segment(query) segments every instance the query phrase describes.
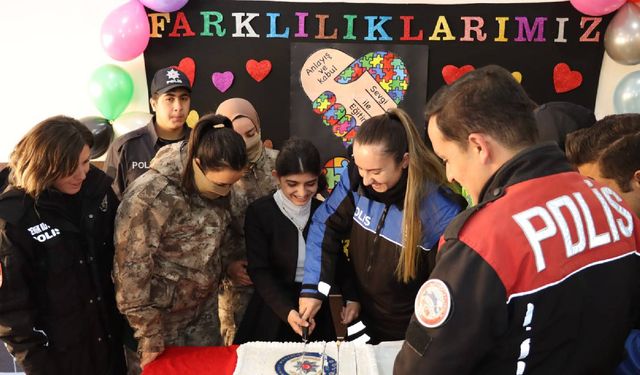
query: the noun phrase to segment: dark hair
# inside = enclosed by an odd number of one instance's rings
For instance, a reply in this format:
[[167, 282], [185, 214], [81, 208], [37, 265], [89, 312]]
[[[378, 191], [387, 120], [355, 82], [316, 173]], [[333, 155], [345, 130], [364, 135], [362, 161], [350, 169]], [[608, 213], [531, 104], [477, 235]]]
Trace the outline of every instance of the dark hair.
[[385, 146], [385, 152], [391, 155], [398, 165], [403, 160], [405, 153], [409, 154], [408, 176], [403, 209], [403, 219], [402, 223], [403, 243], [396, 271], [397, 279], [407, 283], [416, 277], [419, 251], [418, 247], [422, 238], [422, 223], [420, 217], [420, 206], [422, 198], [436, 187], [447, 183], [443, 167], [436, 155], [426, 146], [413, 122], [405, 111], [398, 108], [394, 108], [381, 115], [375, 116], [364, 121], [356, 135], [354, 143], [361, 145], [370, 145], [377, 144]]
[[[187, 152], [189, 161], [197, 158], [203, 172], [225, 168], [230, 168], [234, 170], [239, 171], [246, 167], [247, 163], [246, 147], [243, 138], [233, 130], [231, 121], [226, 117], [215, 114], [208, 114], [200, 118], [191, 133], [189, 139]], [[195, 192], [195, 186], [193, 178], [193, 167], [191, 162], [187, 162], [182, 178], [182, 183], [185, 189], [189, 192]]]
[[567, 137], [565, 144], [566, 155], [570, 162], [576, 167], [586, 163], [592, 163], [597, 161], [605, 148], [609, 147], [611, 144], [625, 135], [635, 133], [640, 131], [640, 114], [634, 113], [626, 114], [610, 115], [605, 117], [598, 121], [590, 128], [571, 133]]
[[595, 160], [593, 156], [594, 152], [593, 137], [590, 137], [590, 133], [591, 128], [583, 128], [567, 134], [565, 141], [565, 154], [569, 162], [575, 167], [576, 167]]
[[35, 126], [20, 140], [11, 154], [9, 163], [10, 171], [9, 180], [10, 184], [25, 191], [29, 195], [36, 198], [47, 188], [51, 186], [58, 179], [71, 175], [78, 167], [79, 157], [84, 146], [93, 147], [93, 136], [89, 129], [76, 119], [64, 116], [54, 116], [46, 119]]
[[319, 152], [313, 143], [305, 139], [294, 137], [286, 141], [283, 145], [276, 159], [275, 166], [276, 172], [281, 177], [294, 174], [309, 173], [318, 176], [318, 192], [323, 191], [327, 186], [326, 178], [322, 174], [323, 165], [320, 158]]
[[624, 135], [622, 138], [616, 141], [602, 151], [598, 164], [601, 176], [608, 179], [613, 179], [624, 193], [631, 191], [631, 182], [635, 173], [640, 170], [640, 132], [637, 133]]
[[522, 87], [507, 70], [496, 65], [489, 65], [467, 73], [448, 87], [436, 93], [428, 104], [426, 113], [428, 117], [437, 116], [437, 125], [439, 129], [446, 138], [463, 145], [467, 143], [468, 136], [472, 133], [486, 133], [510, 149], [517, 150], [534, 144], [538, 138], [538, 132], [533, 112], [536, 105], [527, 95]]

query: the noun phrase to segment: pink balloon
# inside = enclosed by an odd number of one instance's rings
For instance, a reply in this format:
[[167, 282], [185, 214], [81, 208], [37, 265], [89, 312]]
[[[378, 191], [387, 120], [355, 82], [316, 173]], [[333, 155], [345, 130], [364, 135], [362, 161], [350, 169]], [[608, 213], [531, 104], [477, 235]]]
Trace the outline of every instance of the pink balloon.
[[101, 39], [103, 47], [109, 56], [120, 61], [128, 61], [140, 55], [146, 48], [148, 44], [150, 36], [150, 28], [148, 19], [143, 5], [136, 0], [131, 0], [112, 11], [103, 22], [101, 30]]
[[587, 15], [594, 16], [599, 16], [608, 14], [616, 10], [626, 3], [627, 0], [570, 0], [571, 4], [579, 11]]
[[182, 8], [189, 0], [139, 0], [143, 5], [157, 12], [173, 12], [178, 10]]

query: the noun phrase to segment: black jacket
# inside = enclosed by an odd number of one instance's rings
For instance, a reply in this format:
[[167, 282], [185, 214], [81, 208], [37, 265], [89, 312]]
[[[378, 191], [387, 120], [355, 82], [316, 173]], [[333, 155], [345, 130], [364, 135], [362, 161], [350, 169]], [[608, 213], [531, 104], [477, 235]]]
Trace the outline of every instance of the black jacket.
[[158, 138], [155, 128], [155, 115], [146, 126], [136, 129], [117, 138], [110, 146], [105, 160], [103, 169], [108, 176], [112, 177], [114, 181], [112, 187], [117, 197], [121, 199], [127, 186], [134, 180], [140, 176], [148, 170], [152, 159], [160, 148], [168, 144], [188, 139], [191, 130], [185, 123], [184, 128], [185, 138], [172, 141], [168, 141]]
[[416, 310], [406, 334], [406, 340], [395, 362], [394, 374], [481, 375], [611, 374], [622, 355], [624, 340], [637, 317], [640, 304], [640, 245], [639, 220], [611, 189], [599, 185], [573, 171], [557, 146], [546, 144], [524, 150], [501, 167], [486, 184], [480, 195], [480, 204], [460, 214], [445, 231], [431, 279], [424, 284], [416, 299]]
[[72, 196], [48, 189], [35, 201], [21, 190], [10, 187], [0, 196], [0, 266], [3, 270], [0, 288], [0, 337], [28, 374], [124, 374], [121, 337], [123, 320], [116, 309], [111, 274], [113, 259], [113, 223], [118, 202], [110, 187], [112, 180], [92, 166], [79, 193]]
[[447, 189], [434, 186], [428, 181], [423, 182], [433, 187], [420, 203], [420, 216], [423, 230], [416, 278], [408, 283], [398, 281], [395, 272], [399, 259], [402, 242], [403, 205], [405, 197], [406, 175], [389, 191], [379, 194], [364, 186], [355, 164], [351, 163], [330, 195], [314, 214], [307, 241], [307, 253], [302, 296], [321, 298], [323, 286], [332, 285], [335, 266], [335, 256], [342, 247], [342, 240], [349, 239], [349, 255], [356, 277], [357, 292], [361, 300], [361, 317], [373, 342], [399, 340], [403, 338], [413, 311], [413, 301], [420, 286], [428, 277], [435, 259], [435, 248], [441, 235], [448, 224], [461, 209], [462, 200]]
[[[296, 335], [287, 322], [287, 318], [291, 309], [297, 310], [301, 284], [295, 282], [298, 253], [298, 231], [294, 225], [280, 210], [271, 194], [252, 203], [247, 210], [245, 222], [245, 232], [247, 248], [248, 270], [256, 291], [253, 295], [236, 336], [236, 343], [240, 344], [249, 341], [300, 341], [300, 336]], [[315, 341], [322, 340], [335, 340], [336, 336], [328, 303], [324, 303], [316, 318], [316, 327], [310, 339]], [[346, 258], [342, 252], [339, 264], [339, 280], [336, 284], [337, 288], [331, 293], [342, 293], [344, 298], [353, 301], [358, 301], [351, 275], [352, 271], [348, 267]], [[312, 199], [310, 217], [320, 204], [320, 200]], [[311, 220], [309, 220], [303, 233], [306, 238]]]

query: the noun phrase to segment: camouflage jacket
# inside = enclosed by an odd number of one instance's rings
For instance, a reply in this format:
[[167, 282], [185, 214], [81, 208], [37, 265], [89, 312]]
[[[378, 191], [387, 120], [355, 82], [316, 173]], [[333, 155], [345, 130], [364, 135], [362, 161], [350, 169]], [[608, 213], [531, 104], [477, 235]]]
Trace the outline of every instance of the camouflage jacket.
[[187, 194], [181, 187], [181, 176], [186, 164], [186, 142], [181, 142], [162, 147], [150, 164], [150, 170], [137, 179], [127, 188], [116, 217], [115, 238], [116, 253], [114, 271], [118, 309], [125, 314], [139, 341], [139, 351], [161, 352], [164, 348], [163, 328], [189, 322], [209, 299], [216, 298], [221, 277], [230, 260], [229, 255], [238, 253], [236, 240], [239, 236], [233, 234], [228, 198], [222, 198], [212, 201], [203, 198], [196, 194]]
[[[244, 221], [246, 211], [249, 205], [257, 199], [267, 195], [272, 192], [277, 188], [276, 179], [272, 176], [272, 172], [275, 168], [275, 162], [278, 154], [277, 150], [267, 148], [263, 148], [262, 154], [256, 163], [252, 164], [246, 174], [238, 182], [233, 185], [231, 195], [231, 207], [238, 233], [243, 233]], [[241, 248], [242, 253], [234, 258], [246, 259], [246, 252], [243, 245]]]

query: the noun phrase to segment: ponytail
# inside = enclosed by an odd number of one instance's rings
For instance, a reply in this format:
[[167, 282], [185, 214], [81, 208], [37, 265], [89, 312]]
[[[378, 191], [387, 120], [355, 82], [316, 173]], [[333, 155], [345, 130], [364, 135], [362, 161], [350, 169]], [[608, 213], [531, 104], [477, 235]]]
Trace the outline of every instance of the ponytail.
[[182, 177], [182, 184], [185, 190], [190, 193], [196, 192], [195, 183], [193, 177], [193, 167], [191, 160], [198, 158], [202, 172], [227, 168], [239, 171], [246, 167], [247, 161], [246, 148], [243, 138], [233, 130], [231, 121], [226, 117], [215, 114], [208, 114], [200, 118], [192, 131], [189, 138], [187, 152], [187, 161]]
[[392, 155], [397, 164], [401, 162], [406, 152], [409, 156], [408, 176], [403, 209], [402, 234], [402, 247], [395, 273], [398, 280], [407, 283], [416, 277], [419, 258], [419, 247], [422, 241], [422, 222], [420, 216], [420, 207], [422, 199], [433, 189], [446, 183], [446, 177], [441, 163], [432, 151], [426, 146], [411, 119], [402, 109], [389, 109], [385, 114], [373, 117], [365, 121], [357, 135], [355, 141], [360, 144], [384, 144], [386, 148], [385, 152]]
[[[441, 163], [432, 151], [427, 148], [412, 121], [406, 113], [399, 109], [391, 109], [388, 113], [391, 118], [397, 118], [403, 126], [407, 136], [409, 160], [408, 177], [404, 203], [402, 228], [403, 238], [403, 247], [400, 254], [400, 260], [396, 268], [396, 274], [399, 280], [407, 283], [416, 277], [419, 250], [422, 240], [422, 222], [420, 216], [420, 206], [422, 198], [430, 192], [428, 188], [433, 188], [446, 184], [446, 177]], [[428, 185], [424, 182], [428, 180], [434, 184]]]

